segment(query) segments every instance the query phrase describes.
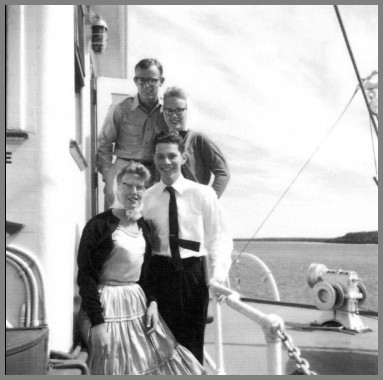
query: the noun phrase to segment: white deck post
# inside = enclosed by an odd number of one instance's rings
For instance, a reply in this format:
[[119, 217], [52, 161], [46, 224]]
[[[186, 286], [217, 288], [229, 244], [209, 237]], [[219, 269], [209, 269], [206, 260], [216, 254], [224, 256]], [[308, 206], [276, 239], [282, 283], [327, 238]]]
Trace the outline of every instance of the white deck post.
[[266, 352], [268, 371], [268, 375], [282, 375], [282, 360], [281, 339], [276, 332], [281, 328], [283, 329], [284, 325], [283, 321], [278, 315], [272, 314], [268, 314], [265, 318], [262, 324], [262, 328], [264, 332], [265, 336], [266, 344]]
[[215, 375], [226, 375], [224, 368], [223, 349], [222, 329], [221, 308], [221, 304], [217, 301], [217, 297], [213, 296], [213, 304], [214, 320], [215, 342], [215, 356], [216, 366]]
[[[262, 327], [265, 335], [266, 347], [267, 375], [282, 375], [282, 355], [281, 348], [282, 344], [281, 339], [278, 334], [279, 330], [284, 330], [284, 322], [278, 315], [272, 314], [267, 315], [259, 311], [240, 301], [240, 295], [232, 290], [224, 287], [216, 283], [209, 284], [216, 294], [220, 294], [226, 296], [226, 304], [243, 315], [252, 320]], [[217, 364], [216, 375], [225, 375], [223, 359], [221, 316], [221, 309], [216, 297], [213, 297], [213, 306], [215, 321], [215, 352]]]

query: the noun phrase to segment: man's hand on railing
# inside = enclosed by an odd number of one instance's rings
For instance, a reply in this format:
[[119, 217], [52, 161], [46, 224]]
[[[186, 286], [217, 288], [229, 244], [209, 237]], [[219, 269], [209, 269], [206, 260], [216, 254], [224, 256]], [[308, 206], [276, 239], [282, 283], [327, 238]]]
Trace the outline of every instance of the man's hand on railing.
[[227, 281], [217, 281], [216, 279], [212, 278], [209, 282], [208, 284], [211, 291], [212, 295], [216, 297], [218, 302], [222, 304], [225, 300], [227, 296], [218, 291], [215, 286], [211, 286], [214, 285], [216, 285], [227, 288]]

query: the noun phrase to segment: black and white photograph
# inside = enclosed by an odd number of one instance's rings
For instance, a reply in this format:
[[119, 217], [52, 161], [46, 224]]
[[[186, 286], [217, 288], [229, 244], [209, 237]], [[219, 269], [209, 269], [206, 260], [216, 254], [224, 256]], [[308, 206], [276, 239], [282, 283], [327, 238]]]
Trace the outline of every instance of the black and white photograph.
[[5, 90], [6, 158], [5, 172], [6, 256], [5, 265], [6, 375], [378, 375], [378, 4], [306, 5], [33, 5], [5, 4]]

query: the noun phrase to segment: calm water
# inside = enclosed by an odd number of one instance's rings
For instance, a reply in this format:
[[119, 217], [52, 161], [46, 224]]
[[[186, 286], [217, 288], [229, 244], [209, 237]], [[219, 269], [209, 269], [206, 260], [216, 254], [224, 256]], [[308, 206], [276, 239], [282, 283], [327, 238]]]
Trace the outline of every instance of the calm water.
[[[251, 242], [246, 249], [246, 253], [254, 254], [266, 264], [272, 273], [277, 284], [281, 301], [313, 304], [312, 297], [312, 290], [307, 283], [307, 276], [308, 268], [311, 263], [318, 263], [326, 265], [330, 269], [340, 269], [358, 272], [358, 276], [363, 282], [367, 290], [367, 298], [361, 308], [378, 311], [378, 245], [367, 244], [363, 245], [341, 244], [309, 243], [283, 242]], [[241, 258], [239, 267], [233, 266], [230, 275], [230, 280], [232, 288], [238, 291], [245, 297], [270, 298], [271, 293], [270, 286], [262, 280], [263, 275], [258, 266], [250, 265], [249, 260]], [[235, 242], [235, 248], [239, 253], [247, 242]], [[237, 285], [239, 276], [240, 278], [239, 289]]]

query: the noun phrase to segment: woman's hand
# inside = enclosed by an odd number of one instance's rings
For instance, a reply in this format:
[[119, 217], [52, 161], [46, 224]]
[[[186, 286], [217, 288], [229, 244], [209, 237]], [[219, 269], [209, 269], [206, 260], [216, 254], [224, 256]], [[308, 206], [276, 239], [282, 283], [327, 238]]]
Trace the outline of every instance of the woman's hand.
[[96, 356], [103, 356], [108, 357], [110, 354], [111, 347], [110, 336], [109, 332], [106, 330], [106, 325], [107, 324], [103, 323], [102, 324], [96, 325], [91, 328], [91, 341], [94, 352]]
[[150, 329], [146, 332], [146, 334], [150, 334], [154, 332], [157, 329], [159, 317], [158, 316], [158, 312], [157, 303], [154, 301], [152, 301], [149, 306], [147, 310], [146, 321], [146, 327]]

